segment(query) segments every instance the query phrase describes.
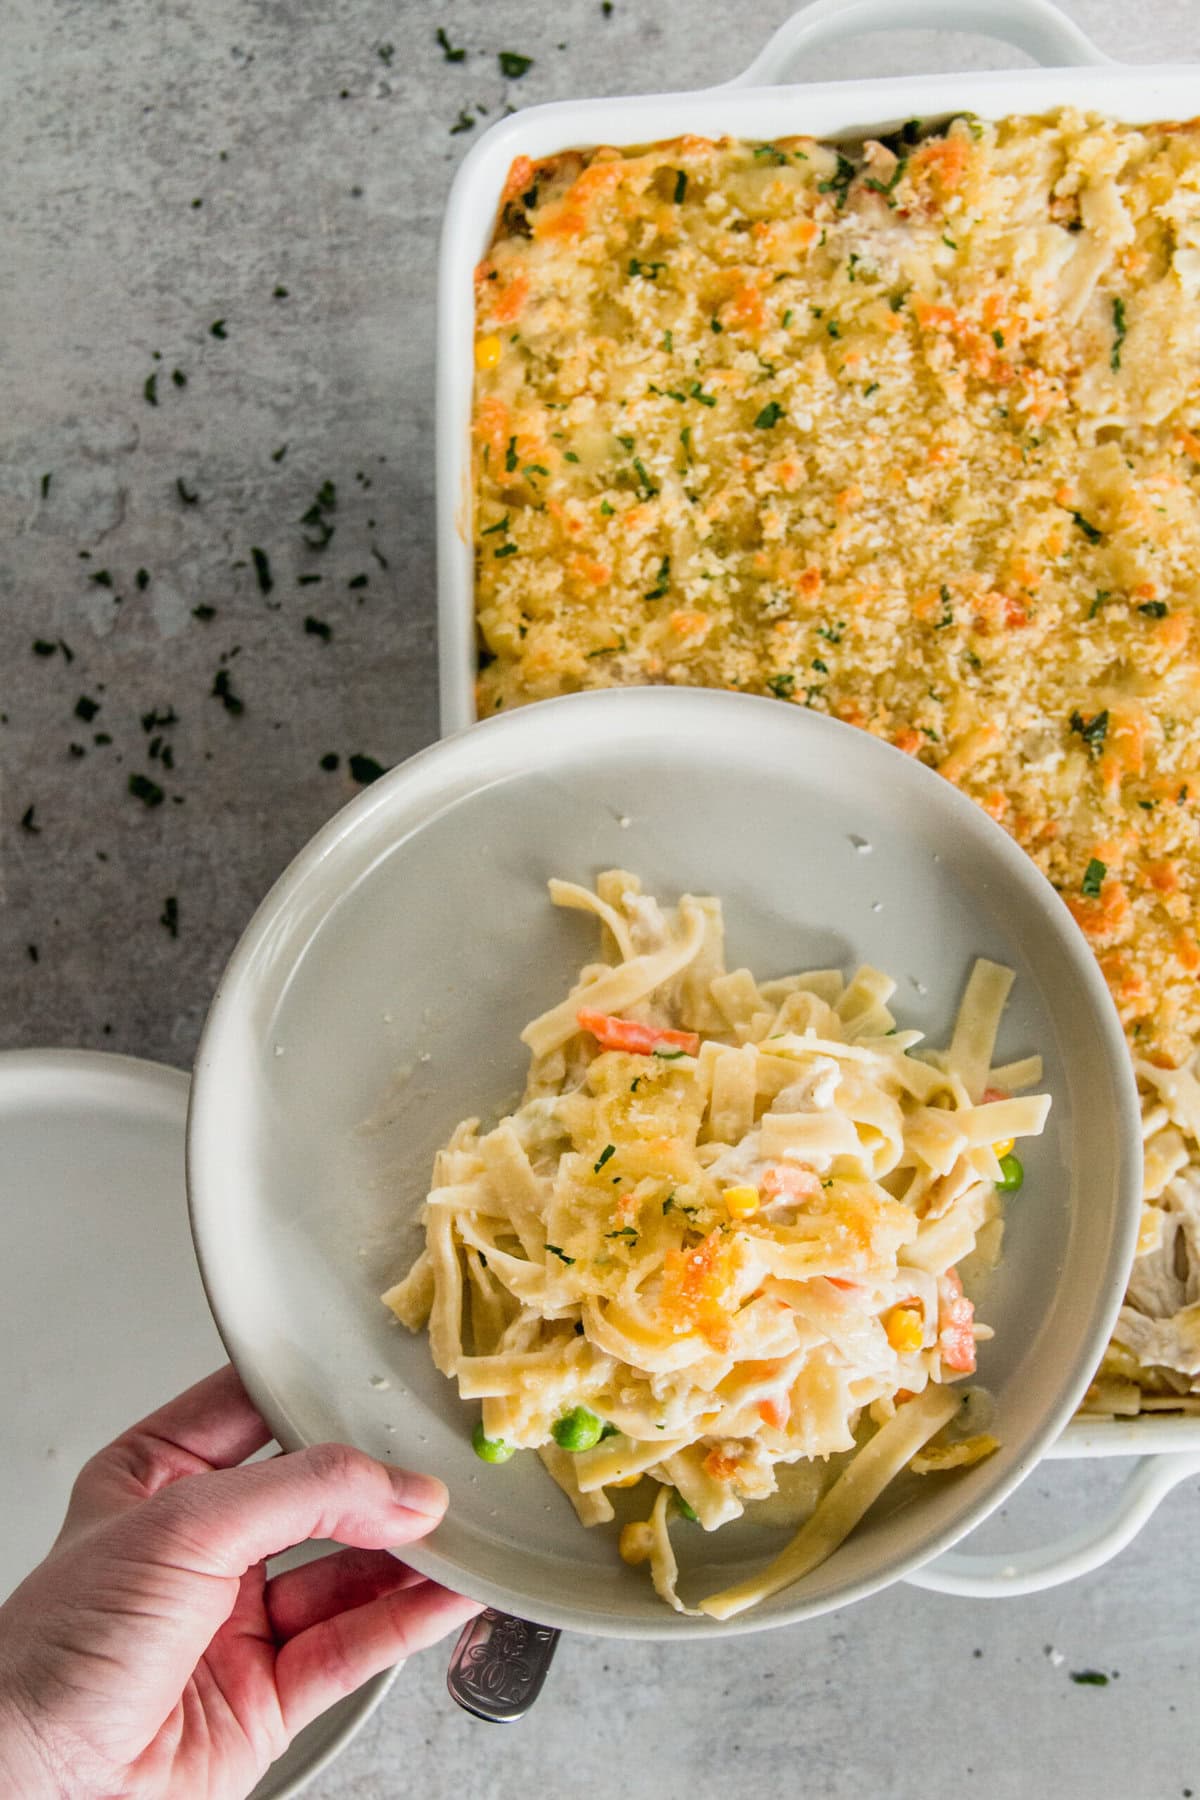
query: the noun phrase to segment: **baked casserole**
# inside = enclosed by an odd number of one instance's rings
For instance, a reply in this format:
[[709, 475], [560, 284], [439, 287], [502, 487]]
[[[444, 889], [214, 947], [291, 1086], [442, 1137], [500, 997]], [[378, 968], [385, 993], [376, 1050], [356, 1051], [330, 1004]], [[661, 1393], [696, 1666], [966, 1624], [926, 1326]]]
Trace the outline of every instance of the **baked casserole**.
[[1200, 1030], [1200, 675], [1196, 647], [1200, 568], [1200, 142], [1196, 124], [1129, 127], [1068, 110], [1047, 118], [959, 119], [849, 146], [796, 137], [761, 143], [685, 138], [634, 152], [602, 148], [513, 163], [492, 248], [478, 270], [474, 445], [480, 715], [582, 687], [681, 682], [772, 695], [871, 730], [951, 779], [1008, 829], [1063, 895], [1097, 955], [1126, 1029], [1144, 1098], [1146, 1212], [1127, 1303], [1087, 1404], [1099, 1413], [1200, 1409], [1200, 1086], [1192, 1067]]

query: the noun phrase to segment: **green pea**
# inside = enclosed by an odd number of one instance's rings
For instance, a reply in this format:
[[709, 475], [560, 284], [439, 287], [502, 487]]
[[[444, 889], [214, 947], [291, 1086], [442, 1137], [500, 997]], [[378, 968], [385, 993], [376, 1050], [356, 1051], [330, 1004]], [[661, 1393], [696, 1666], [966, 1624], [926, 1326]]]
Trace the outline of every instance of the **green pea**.
[[595, 1446], [603, 1436], [604, 1422], [587, 1408], [581, 1405], [573, 1408], [556, 1421], [552, 1429], [554, 1440], [560, 1447], [574, 1453], [585, 1451]]
[[611, 1423], [606, 1422], [603, 1426], [601, 1433], [601, 1441], [620, 1434], [618, 1427]]
[[692, 1523], [698, 1523], [698, 1516], [694, 1509], [681, 1493], [676, 1491], [674, 1498], [677, 1510], [682, 1517]]
[[1001, 1178], [996, 1184], [997, 1191], [1011, 1193], [1018, 1191], [1023, 1186], [1024, 1174], [1023, 1165], [1017, 1156], [1010, 1153], [1000, 1159]]
[[476, 1425], [472, 1434], [472, 1444], [476, 1455], [482, 1460], [491, 1464], [504, 1463], [514, 1455], [516, 1449], [501, 1439], [491, 1439], [486, 1436], [481, 1419]]

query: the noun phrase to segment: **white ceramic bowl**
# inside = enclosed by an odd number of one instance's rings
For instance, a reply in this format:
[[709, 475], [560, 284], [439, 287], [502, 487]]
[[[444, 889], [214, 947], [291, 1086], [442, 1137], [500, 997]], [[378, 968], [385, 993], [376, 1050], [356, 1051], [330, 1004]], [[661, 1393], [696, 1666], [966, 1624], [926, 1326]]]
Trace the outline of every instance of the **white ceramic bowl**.
[[[1103, 981], [1064, 905], [1007, 836], [947, 783], [869, 735], [779, 702], [699, 690], [635, 689], [574, 696], [498, 718], [424, 752], [377, 783], [325, 826], [275, 886], [247, 930], [217, 991], [195, 1066], [189, 1134], [189, 1198], [201, 1269], [225, 1344], [279, 1440], [289, 1446], [335, 1437], [443, 1476], [453, 1496], [446, 1522], [409, 1557], [419, 1569], [490, 1603], [544, 1623], [615, 1635], [709, 1635], [782, 1624], [858, 1599], [928, 1560], [969, 1531], [1025, 1476], [1071, 1414], [1109, 1335], [1132, 1253], [1140, 1193], [1138, 1113], [1128, 1054]], [[616, 1556], [614, 1527], [585, 1532], [531, 1454], [498, 1468], [479, 1464], [469, 1445], [475, 1412], [431, 1366], [425, 1341], [398, 1328], [376, 1297], [409, 1264], [434, 1151], [460, 1117], [505, 1109], [523, 1084], [522, 1024], [558, 997], [595, 944], [586, 920], [550, 909], [544, 887], [550, 873], [585, 880], [609, 864], [636, 869], [652, 892], [713, 891], [725, 900], [731, 960], [767, 973], [868, 960], [899, 977], [898, 1016], [944, 1042], [972, 958], [983, 953], [1017, 969], [999, 1055], [1042, 1051], [1053, 1108], [1047, 1133], [1030, 1150], [1025, 1188], [1011, 1204], [1005, 1258], [983, 1299], [997, 1336], [981, 1353], [981, 1377], [996, 1395], [999, 1453], [953, 1479], [897, 1482], [828, 1563], [760, 1608], [725, 1624], [674, 1616]], [[787, 1531], [754, 1523], [753, 1514], [715, 1534], [677, 1533], [685, 1592], [708, 1592], [744, 1575], [783, 1544]]]

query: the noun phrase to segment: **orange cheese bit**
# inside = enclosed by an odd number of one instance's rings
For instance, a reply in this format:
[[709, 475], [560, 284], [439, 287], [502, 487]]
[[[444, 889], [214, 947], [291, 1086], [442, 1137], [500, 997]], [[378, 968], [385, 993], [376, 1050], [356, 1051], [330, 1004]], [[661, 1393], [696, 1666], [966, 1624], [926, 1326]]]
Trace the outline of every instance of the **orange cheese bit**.
[[736, 1244], [715, 1228], [701, 1243], [688, 1249], [668, 1250], [665, 1255], [660, 1302], [660, 1310], [672, 1329], [681, 1334], [696, 1329], [716, 1351], [727, 1349], [731, 1334], [731, 1289], [738, 1259]]

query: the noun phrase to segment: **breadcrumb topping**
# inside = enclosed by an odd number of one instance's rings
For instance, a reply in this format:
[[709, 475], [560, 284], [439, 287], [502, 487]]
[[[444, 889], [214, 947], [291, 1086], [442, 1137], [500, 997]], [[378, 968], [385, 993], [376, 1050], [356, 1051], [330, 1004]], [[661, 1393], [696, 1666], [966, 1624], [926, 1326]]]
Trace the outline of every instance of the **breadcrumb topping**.
[[493, 247], [478, 270], [475, 505], [480, 714], [587, 687], [664, 682], [731, 688], [821, 710], [878, 734], [952, 779], [1012, 833], [1064, 895], [1098, 957], [1137, 1055], [1161, 1066], [1183, 1062], [1200, 1034], [1197, 823], [1200, 789], [1196, 616], [1200, 590], [1200, 145], [1195, 124], [1130, 127], [1068, 110], [1047, 118], [964, 119], [849, 146], [794, 137], [767, 144], [687, 138], [632, 152], [604, 148], [513, 164]]

